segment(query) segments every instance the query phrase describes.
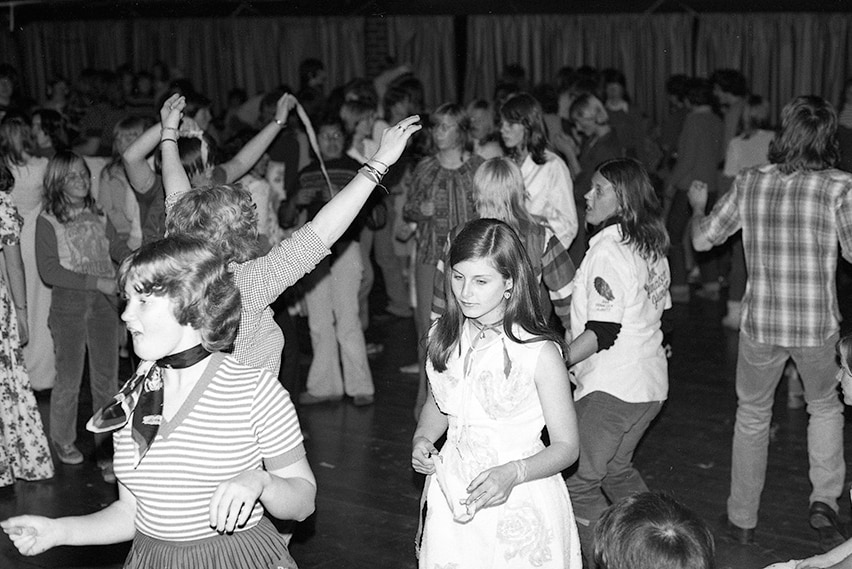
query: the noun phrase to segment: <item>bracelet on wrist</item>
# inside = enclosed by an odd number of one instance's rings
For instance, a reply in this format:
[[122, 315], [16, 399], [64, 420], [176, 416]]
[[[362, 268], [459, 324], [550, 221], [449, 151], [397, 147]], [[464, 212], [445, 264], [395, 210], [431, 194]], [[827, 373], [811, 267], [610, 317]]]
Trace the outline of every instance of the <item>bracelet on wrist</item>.
[[382, 176], [376, 169], [372, 167], [367, 164], [365, 164], [357, 171], [362, 175], [372, 182], [377, 186], [381, 188], [388, 194], [390, 193], [388, 189], [383, 185], [381, 183]]
[[169, 141], [177, 143], [177, 140], [172, 138], [166, 137], [163, 138], [162, 137], [160, 143]]
[[374, 158], [372, 158], [367, 162], [374, 162], [384, 167], [384, 171], [383, 176], [386, 175], [389, 170], [389, 165], [386, 164]]
[[281, 128], [283, 129], [286, 128], [287, 124], [286, 121], [284, 121], [280, 120], [276, 118], [272, 121], [276, 124]]

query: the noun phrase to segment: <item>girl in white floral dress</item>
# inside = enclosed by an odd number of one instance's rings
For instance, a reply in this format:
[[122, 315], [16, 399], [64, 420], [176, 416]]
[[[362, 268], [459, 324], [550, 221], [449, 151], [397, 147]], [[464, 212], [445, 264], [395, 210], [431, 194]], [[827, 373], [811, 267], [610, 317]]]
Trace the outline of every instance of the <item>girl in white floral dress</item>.
[[[425, 517], [419, 547], [419, 567], [426, 569], [457, 569], [534, 567], [579, 569], [582, 565], [578, 537], [570, 500], [560, 473], [578, 458], [578, 432], [566, 368], [562, 356], [562, 339], [547, 327], [540, 310], [537, 285], [521, 242], [508, 224], [492, 219], [481, 219], [470, 222], [451, 244], [445, 290], [452, 290], [454, 302], [448, 302], [446, 313], [432, 326], [427, 347], [427, 369], [431, 390], [413, 438], [412, 465], [416, 471], [428, 475], [424, 492]], [[433, 444], [446, 432], [446, 442], [439, 452]], [[543, 445], [541, 432], [546, 425], [550, 443]]]
[[26, 480], [40, 480], [50, 478], [54, 475], [54, 469], [41, 419], [25, 367], [22, 347], [27, 341], [27, 308], [23, 266], [20, 250], [20, 237], [23, 220], [12, 203], [9, 193], [14, 183], [14, 179], [9, 169], [0, 162], [0, 247], [5, 265], [5, 271], [0, 266], [0, 487], [13, 484], [16, 478]]

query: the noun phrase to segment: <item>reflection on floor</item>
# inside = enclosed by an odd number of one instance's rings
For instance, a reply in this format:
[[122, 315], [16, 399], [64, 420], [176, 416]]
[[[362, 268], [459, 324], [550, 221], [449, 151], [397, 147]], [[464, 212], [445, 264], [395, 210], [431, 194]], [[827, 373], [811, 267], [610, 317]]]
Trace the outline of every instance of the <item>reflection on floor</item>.
[[[724, 304], [695, 300], [689, 305], [674, 308], [675, 332], [674, 355], [670, 364], [671, 392], [669, 401], [638, 450], [636, 463], [651, 488], [668, 491], [697, 511], [715, 528], [719, 568], [757, 569], [776, 561], [808, 556], [818, 552], [817, 535], [807, 524], [809, 485], [807, 475], [806, 434], [807, 414], [802, 410], [787, 410], [784, 382], [779, 389], [771, 436], [770, 460], [757, 535], [759, 546], [739, 546], [726, 541], [717, 529], [729, 488], [730, 446], [735, 406], [733, 373], [736, 356], [737, 335], [719, 326]], [[385, 317], [374, 322], [367, 339], [385, 344], [385, 350], [372, 361], [377, 394], [374, 406], [356, 408], [348, 401], [299, 409], [311, 463], [318, 480], [317, 513], [300, 526], [291, 550], [302, 568], [406, 569], [416, 567], [413, 549], [422, 479], [411, 471], [409, 457], [417, 376], [398, 373], [399, 368], [415, 359], [415, 336], [412, 320]], [[43, 483], [22, 483], [0, 490], [0, 518], [25, 512], [55, 515], [76, 514], [97, 510], [115, 498], [115, 488], [103, 482], [91, 455], [91, 437], [81, 431], [81, 446], [88, 460], [78, 467], [58, 465], [56, 478]], [[120, 568], [128, 546], [61, 548], [33, 558], [20, 557], [6, 537], [0, 535], [0, 567], [7, 569], [77, 567]], [[840, 509], [847, 518], [850, 504], [845, 492]], [[47, 417], [47, 396], [42, 394], [42, 414]]]

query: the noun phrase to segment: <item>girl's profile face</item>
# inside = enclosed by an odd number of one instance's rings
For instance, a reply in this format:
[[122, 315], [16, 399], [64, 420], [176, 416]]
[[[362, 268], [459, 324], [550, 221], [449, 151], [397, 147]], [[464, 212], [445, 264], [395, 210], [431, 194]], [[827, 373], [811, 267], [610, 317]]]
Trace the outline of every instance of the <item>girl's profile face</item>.
[[171, 298], [165, 295], [146, 294], [137, 291], [128, 278], [124, 291], [126, 305], [121, 317], [131, 335], [135, 352], [141, 359], [151, 361], [188, 349], [200, 343], [200, 332], [187, 325], [180, 325], [174, 314], [174, 304]]
[[586, 219], [589, 224], [598, 225], [616, 215], [618, 208], [618, 199], [613, 185], [603, 176], [599, 172], [595, 172], [592, 178], [592, 188], [585, 196], [587, 205], [586, 210]]
[[453, 295], [460, 309], [465, 317], [476, 319], [483, 324], [491, 324], [497, 322], [502, 318], [505, 311], [506, 299], [503, 294], [512, 288], [513, 284], [511, 279], [506, 279], [495, 269], [490, 260], [481, 258], [463, 260], [452, 267], [451, 282]]
[[511, 122], [504, 120], [501, 123], [500, 132], [504, 145], [508, 148], [522, 148], [525, 144], [525, 129], [522, 123], [515, 122]]
[[90, 175], [83, 161], [76, 161], [70, 168], [64, 179], [62, 188], [63, 192], [70, 203], [75, 205], [82, 204], [89, 195], [91, 182]]

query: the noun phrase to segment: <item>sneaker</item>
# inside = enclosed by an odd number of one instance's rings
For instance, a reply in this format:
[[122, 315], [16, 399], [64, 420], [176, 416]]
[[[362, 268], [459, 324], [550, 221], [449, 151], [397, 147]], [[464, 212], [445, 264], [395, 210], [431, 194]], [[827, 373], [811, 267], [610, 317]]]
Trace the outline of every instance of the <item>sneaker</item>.
[[100, 468], [102, 477], [104, 481], [109, 484], [113, 484], [117, 481], [114, 470], [113, 463], [113, 459], [105, 459], [98, 462], [98, 467]]
[[377, 343], [371, 343], [366, 343], [366, 353], [368, 357], [372, 357], [382, 353], [384, 349], [384, 345]]
[[313, 395], [308, 392], [304, 392], [299, 395], [298, 400], [300, 405], [313, 405], [338, 402], [342, 400], [342, 395], [317, 396]]
[[357, 395], [353, 397], [353, 405], [357, 407], [368, 406], [374, 403], [374, 395]]
[[62, 463], [70, 465], [78, 465], [84, 462], [84, 456], [73, 443], [62, 445], [54, 442], [53, 446], [56, 453], [57, 457]]

